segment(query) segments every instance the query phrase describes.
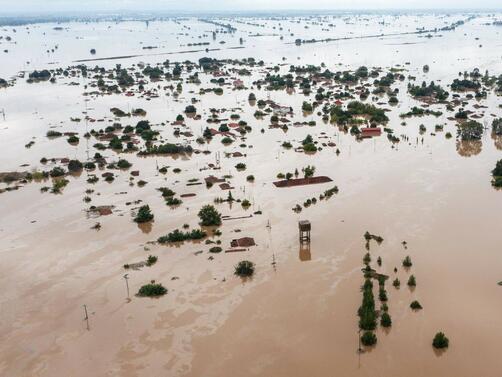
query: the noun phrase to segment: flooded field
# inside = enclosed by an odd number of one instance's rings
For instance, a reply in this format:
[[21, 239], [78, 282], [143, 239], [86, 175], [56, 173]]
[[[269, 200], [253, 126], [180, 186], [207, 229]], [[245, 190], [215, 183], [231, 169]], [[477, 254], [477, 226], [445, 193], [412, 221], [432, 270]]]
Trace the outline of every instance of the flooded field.
[[[43, 23], [0, 27], [0, 338], [0, 375], [5, 376], [412, 376], [501, 377], [499, 342], [502, 326], [502, 178], [502, 80], [502, 14], [345, 14], [315, 16], [207, 18], [195, 17], [145, 21]], [[300, 220], [311, 222], [310, 242], [299, 242]], [[168, 293], [142, 298], [142, 288], [161, 284]], [[432, 347], [436, 333], [443, 332], [450, 341], [446, 348]], [[364, 322], [365, 295], [371, 296], [371, 324]], [[238, 275], [235, 268], [241, 261], [251, 261], [252, 271]], [[409, 308], [415, 300], [422, 308]]]

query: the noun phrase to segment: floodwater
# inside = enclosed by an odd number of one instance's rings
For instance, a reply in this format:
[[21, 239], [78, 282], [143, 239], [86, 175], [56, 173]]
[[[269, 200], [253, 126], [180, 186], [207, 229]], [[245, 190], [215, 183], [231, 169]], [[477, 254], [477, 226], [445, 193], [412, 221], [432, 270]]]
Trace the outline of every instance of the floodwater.
[[[444, 137], [447, 132], [456, 133], [456, 124], [441, 105], [431, 105], [444, 115], [408, 118], [404, 127], [400, 114], [419, 104], [406, 93], [407, 80], [392, 85], [400, 90], [398, 106], [384, 105], [395, 135], [410, 137], [394, 145], [384, 136], [359, 141], [315, 115], [302, 115], [301, 105], [306, 98], [298, 88], [294, 94], [257, 88], [199, 95], [199, 88], [213, 87], [210, 75], [200, 73], [201, 85], [184, 83], [178, 99], [162, 88], [158, 98], [83, 95], [88, 80], [80, 77], [30, 84], [19, 78], [14, 86], [0, 90], [0, 150], [0, 172], [53, 168], [39, 162], [42, 157], [87, 159], [96, 140], [81, 137], [85, 132], [106, 127], [116, 120], [108, 109], [115, 106], [125, 110], [141, 107], [148, 112], [145, 118], [120, 118], [124, 126], [147, 118], [167, 141], [185, 143], [212, 153], [181, 157], [118, 155], [109, 149], [101, 152], [110, 162], [125, 157], [148, 185], [130, 185], [130, 172], [114, 170], [115, 182], [86, 183], [87, 173], [68, 177], [70, 182], [59, 195], [39, 191], [51, 181], [28, 183], [18, 190], [0, 193], [0, 376], [372, 376], [473, 376], [496, 377], [502, 375], [499, 343], [502, 332], [502, 276], [502, 193], [492, 188], [490, 171], [502, 156], [501, 142], [486, 130], [481, 141], [469, 146]], [[330, 70], [354, 70], [360, 66], [404, 69], [403, 75], [447, 85], [462, 72], [476, 69], [502, 75], [502, 28], [488, 24], [502, 15], [481, 15], [454, 30], [430, 38], [417, 34], [295, 45], [295, 38], [316, 39], [401, 33], [446, 26], [468, 15], [347, 15], [320, 20], [251, 18], [217, 21], [237, 27], [236, 33], [211, 35], [218, 27], [193, 18], [152, 22], [42, 24], [0, 28], [0, 35], [11, 35], [12, 41], [1, 40], [0, 77], [7, 79], [25, 70], [66, 67], [77, 60], [132, 55], [137, 57], [84, 63], [106, 67], [198, 59], [203, 57], [264, 60], [266, 66], [252, 68], [252, 76], [240, 77], [248, 89], [270, 67], [282, 63], [281, 74], [292, 65], [325, 63]], [[150, 242], [185, 224], [196, 229], [198, 209], [228, 194], [216, 185], [209, 189], [204, 185], [186, 186], [190, 179], [231, 174], [232, 196], [252, 201], [247, 211], [239, 203], [215, 205], [224, 216], [243, 217], [262, 210], [262, 215], [223, 221], [221, 240], [225, 250], [233, 238], [253, 236], [257, 245], [244, 252], [210, 254], [203, 241], [167, 246]], [[383, 258], [379, 271], [402, 280], [399, 290], [387, 283], [392, 328], [376, 330], [378, 345], [358, 354], [358, 308], [361, 302], [362, 266], [366, 231], [384, 237], [382, 244], [370, 243], [372, 259]], [[201, 147], [194, 140], [201, 135], [211, 108], [229, 109], [222, 118], [237, 112], [253, 129], [244, 140], [224, 147], [219, 136]], [[317, 125], [269, 130], [269, 122], [252, 117], [257, 107], [247, 101], [249, 93], [295, 109], [291, 121], [317, 120]], [[333, 183], [277, 189], [272, 183], [277, 175], [310, 165], [316, 166], [316, 174], [332, 177]], [[465, 108], [473, 111], [486, 126], [502, 114], [502, 99], [491, 92], [483, 101], [470, 100]], [[195, 96], [201, 120], [186, 118], [186, 126], [195, 136], [174, 138], [171, 124]], [[285, 140], [297, 145], [309, 134], [321, 142], [337, 144], [310, 155], [280, 147]], [[138, 199], [151, 206], [156, 220], [143, 228], [132, 221], [131, 211]], [[135, 291], [152, 279], [167, 287], [169, 294], [157, 299], [135, 297]], [[171, 187], [177, 194], [196, 193], [174, 209], [166, 206], [156, 187]], [[330, 188], [336, 183], [341, 192], [296, 214], [290, 209]], [[256, 274], [245, 281], [233, 275], [233, 265], [244, 258], [256, 263]], [[311, 247], [299, 247], [297, 221], [308, 218], [313, 226]], [[64, 138], [46, 139], [48, 129], [80, 133], [80, 144], [72, 147]], [[433, 351], [431, 338], [441, 330], [451, 339], [446, 352]], [[85, 211], [91, 205], [114, 205], [113, 214], [92, 219]], [[144, 261], [149, 254], [158, 256], [158, 263], [140, 270], [124, 270], [123, 264]], [[87, 116], [104, 122], [71, 122], [70, 118]], [[413, 291], [404, 284], [412, 273], [418, 281]], [[414, 266], [405, 271], [400, 263], [409, 254]], [[408, 304], [418, 299], [424, 309], [413, 313]], [[240, 151], [245, 157], [226, 158], [224, 152]], [[239, 173], [233, 166], [244, 161], [248, 169]], [[206, 169], [216, 162], [219, 151], [221, 170]], [[148, 89], [171, 84], [163, 81], [147, 84]], [[169, 166], [167, 175], [158, 173], [156, 166]], [[434, 132], [435, 124], [444, 124], [443, 132]], [[187, 46], [199, 42], [209, 42], [210, 46]], [[253, 184], [245, 180], [248, 174], [256, 176]], [[419, 125], [424, 124], [428, 130], [420, 136]], [[209, 48], [218, 51], [179, 52]], [[129, 295], [123, 278], [128, 273]], [[101, 230], [90, 229], [99, 220]], [[84, 321], [84, 304], [90, 320]]]

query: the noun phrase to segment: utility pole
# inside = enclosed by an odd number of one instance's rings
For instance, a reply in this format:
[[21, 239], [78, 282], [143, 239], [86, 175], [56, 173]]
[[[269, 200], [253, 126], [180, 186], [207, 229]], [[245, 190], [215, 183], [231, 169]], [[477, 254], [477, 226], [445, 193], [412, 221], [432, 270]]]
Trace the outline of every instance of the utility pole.
[[358, 332], [358, 352], [359, 354], [363, 352], [363, 350], [361, 346], [361, 329], [359, 329]]
[[84, 314], [85, 314], [84, 320], [86, 321], [86, 326], [88, 331], [90, 330], [89, 323], [89, 319], [88, 315], [87, 308], [86, 304], [83, 305], [84, 310]]
[[128, 274], [125, 274], [123, 277], [126, 283], [127, 295], [127, 299], [129, 299], [129, 293], [128, 278], [129, 280]]

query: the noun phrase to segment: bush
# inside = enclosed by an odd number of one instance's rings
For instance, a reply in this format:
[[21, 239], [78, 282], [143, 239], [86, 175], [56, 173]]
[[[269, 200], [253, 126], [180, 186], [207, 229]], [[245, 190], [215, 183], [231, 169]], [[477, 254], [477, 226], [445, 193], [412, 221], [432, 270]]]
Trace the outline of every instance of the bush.
[[381, 325], [384, 327], [389, 327], [392, 325], [392, 321], [390, 316], [387, 312], [383, 312], [382, 316], [381, 317]]
[[369, 331], [365, 331], [361, 337], [361, 343], [365, 346], [371, 346], [376, 344], [377, 342], [377, 338], [375, 334], [373, 332]]
[[492, 181], [492, 185], [495, 187], [502, 187], [502, 159], [498, 161], [497, 162], [495, 167], [492, 171], [493, 180]]
[[211, 247], [209, 250], [210, 253], [220, 253], [222, 250], [222, 248], [218, 246], [213, 246], [215, 247]]
[[203, 226], [217, 226], [221, 225], [221, 214], [216, 210], [214, 206], [210, 205], [206, 205], [201, 208], [201, 209], [198, 214], [199, 217]]
[[69, 180], [62, 178], [58, 178], [53, 181], [53, 186], [51, 190], [52, 193], [60, 193], [63, 188], [69, 183]]
[[117, 163], [117, 166], [121, 169], [126, 169], [132, 166], [132, 164], [128, 161], [124, 159], [120, 159]]
[[190, 113], [188, 114], [196, 113], [197, 110], [196, 110], [195, 106], [191, 105], [187, 105], [185, 109], [185, 113]]
[[54, 167], [49, 173], [51, 177], [60, 177], [65, 175], [65, 172], [63, 168], [59, 167]]
[[410, 308], [414, 310], [418, 310], [422, 309], [422, 307], [420, 303], [417, 301], [415, 300], [411, 302], [410, 307]]
[[167, 289], [161, 284], [150, 283], [150, 284], [143, 285], [139, 290], [137, 296], [144, 297], [156, 297], [164, 295], [167, 293]]
[[51, 130], [49, 130], [46, 134], [46, 136], [50, 138], [53, 137], [58, 137], [62, 136], [62, 133], [57, 131]]
[[303, 150], [306, 152], [315, 152], [317, 151], [317, 147], [313, 143], [310, 143], [303, 145]]
[[177, 206], [181, 204], [182, 204], [182, 200], [174, 197], [172, 196], [167, 196], [169, 197], [165, 197], [165, 201], [166, 205], [171, 206]]
[[246, 199], [244, 199], [241, 204], [242, 207], [245, 208], [245, 209], [250, 207], [251, 205], [250, 201]]
[[408, 256], [406, 256], [402, 263], [403, 266], [407, 268], [411, 267], [412, 265], [411, 258]]
[[250, 182], [254, 182], [255, 178], [253, 175], [248, 175], [246, 178], [246, 180]]
[[158, 257], [157, 256], [149, 255], [147, 259], [146, 264], [148, 266], [150, 266], [156, 263], [158, 259]]
[[144, 223], [153, 220], [154, 216], [151, 212], [149, 205], [145, 205], [140, 207], [136, 216], [134, 219], [135, 222], [140, 223]]
[[245, 170], [246, 168], [246, 164], [242, 163], [239, 163], [235, 165], [235, 168], [238, 170]]
[[68, 164], [68, 170], [71, 172], [78, 172], [82, 170], [83, 168], [83, 164], [78, 160], [70, 160]]
[[439, 349], [443, 349], [448, 347], [449, 345], [449, 340], [445, 335], [443, 332], [437, 332], [435, 336], [432, 344], [434, 348]]
[[79, 138], [75, 135], [71, 135], [67, 140], [68, 143], [71, 144], [77, 144], [79, 142]]
[[380, 287], [379, 292], [379, 297], [380, 301], [384, 302], [388, 300], [387, 294], [385, 289], [382, 287]]
[[169, 188], [165, 187], [161, 187], [157, 189], [157, 190], [161, 192], [163, 197], [167, 197], [174, 196], [176, 193], [172, 190]]
[[234, 274], [241, 277], [248, 277], [253, 275], [255, 268], [255, 267], [254, 263], [250, 261], [244, 260], [245, 261], [240, 261], [235, 267], [235, 269]]
[[400, 281], [397, 277], [395, 280], [394, 278], [393, 285], [394, 287], [399, 288], [400, 286]]
[[308, 165], [302, 169], [303, 174], [304, 172], [304, 177], [307, 178], [314, 176], [316, 168], [313, 166]]

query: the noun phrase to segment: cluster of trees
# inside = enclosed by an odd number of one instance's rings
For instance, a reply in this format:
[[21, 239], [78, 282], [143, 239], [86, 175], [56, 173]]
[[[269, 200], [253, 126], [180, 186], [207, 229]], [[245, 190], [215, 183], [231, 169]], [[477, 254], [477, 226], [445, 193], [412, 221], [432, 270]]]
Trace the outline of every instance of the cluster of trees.
[[438, 117], [442, 115], [442, 111], [436, 111], [428, 109], [424, 109], [419, 107], [413, 106], [411, 110], [409, 112], [400, 114], [400, 117], [403, 118], [415, 116], [434, 115], [432, 116]]
[[43, 81], [48, 80], [51, 78], [51, 74], [50, 71], [46, 70], [43, 70], [39, 71], [35, 70], [29, 74], [29, 81]]
[[126, 69], [121, 69], [119, 65], [117, 68], [116, 77], [117, 83], [119, 86], [126, 87], [131, 86], [135, 84], [135, 81], [133, 77], [129, 75], [129, 74]]
[[331, 120], [339, 124], [345, 124], [349, 122], [354, 116], [359, 116], [364, 115], [369, 116], [370, 122], [379, 123], [384, 123], [389, 120], [385, 113], [385, 111], [370, 104], [366, 104], [358, 101], [351, 101], [347, 106], [347, 110], [343, 110], [341, 106], [332, 106], [330, 110]]
[[164, 236], [159, 237], [157, 240], [161, 244], [177, 242], [182, 242], [188, 240], [198, 240], [207, 236], [206, 232], [200, 229], [195, 229], [191, 231], [184, 232], [179, 230], [180, 229], [176, 229]]
[[364, 331], [361, 340], [363, 344], [368, 346], [372, 345], [376, 343], [376, 337], [372, 331], [376, 329], [377, 323], [377, 313], [375, 309], [375, 302], [373, 292], [373, 284], [370, 278], [366, 278], [362, 288], [363, 292], [363, 297], [362, 304], [358, 310], [359, 322], [359, 328]]
[[480, 140], [482, 136], [483, 132], [483, 125], [475, 120], [470, 120], [459, 124], [457, 129], [457, 133], [459, 137], [462, 141], [476, 140]]
[[182, 146], [170, 143], [155, 145], [151, 145], [147, 146], [145, 150], [140, 151], [138, 154], [142, 156], [150, 155], [163, 154], [175, 154], [192, 153], [193, 149], [190, 145]]
[[459, 80], [461, 79], [454, 79], [451, 85], [451, 89], [455, 91], [477, 90], [481, 88], [481, 84], [477, 81], [476, 81], [465, 79]]
[[408, 90], [411, 95], [415, 97], [433, 97], [440, 101], [446, 100], [449, 94], [449, 93], [442, 88], [438, 85], [435, 85], [433, 81], [428, 85], [424, 80], [421, 86], [410, 84], [408, 84]]
[[317, 150], [317, 148], [314, 143], [313, 139], [311, 135], [307, 135], [303, 141], [302, 142], [303, 150], [306, 152], [316, 152]]
[[149, 77], [150, 79], [155, 80], [161, 79], [164, 74], [163, 68], [157, 67], [146, 66], [143, 70], [143, 74]]

